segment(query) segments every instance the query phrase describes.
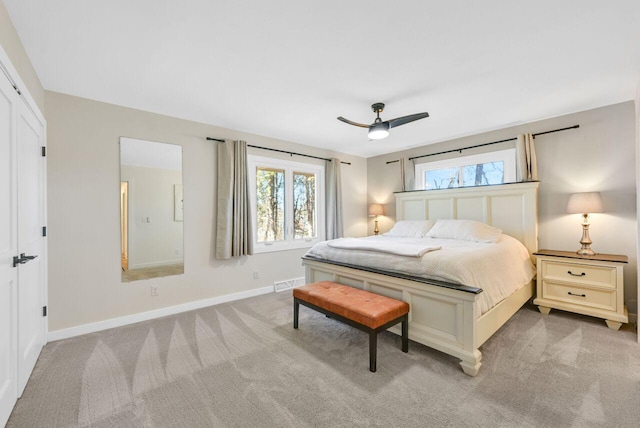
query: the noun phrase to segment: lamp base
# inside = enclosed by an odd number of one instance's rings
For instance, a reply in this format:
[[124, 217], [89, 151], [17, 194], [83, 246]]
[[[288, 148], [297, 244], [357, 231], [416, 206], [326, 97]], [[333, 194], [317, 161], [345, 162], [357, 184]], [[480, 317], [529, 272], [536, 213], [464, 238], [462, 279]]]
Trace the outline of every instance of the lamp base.
[[578, 255], [589, 256], [593, 256], [597, 254], [597, 253], [590, 248], [581, 248], [576, 251], [576, 252]]
[[591, 249], [590, 246], [592, 242], [589, 235], [589, 229], [588, 214], [583, 214], [583, 220], [582, 225], [583, 229], [583, 233], [580, 241], [581, 247], [576, 253], [580, 255], [587, 256], [591, 256], [596, 255], [596, 252]]
[[375, 221], [374, 219], [374, 235], [378, 235], [379, 233], [378, 222], [377, 218]]

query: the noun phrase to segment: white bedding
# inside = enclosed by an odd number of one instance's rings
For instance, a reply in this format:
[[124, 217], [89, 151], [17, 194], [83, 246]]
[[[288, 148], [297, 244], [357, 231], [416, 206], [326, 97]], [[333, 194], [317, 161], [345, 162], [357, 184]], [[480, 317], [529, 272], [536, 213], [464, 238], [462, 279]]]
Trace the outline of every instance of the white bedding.
[[441, 246], [432, 244], [429, 239], [415, 239], [421, 242], [412, 243], [391, 239], [377, 240], [379, 239], [357, 238], [342, 238], [328, 241], [327, 245], [333, 248], [355, 250], [372, 251], [410, 257], [421, 257], [427, 252], [441, 249]]
[[456, 283], [484, 289], [478, 297], [479, 314], [483, 314], [505, 298], [531, 281], [536, 273], [527, 250], [519, 241], [507, 235], [501, 234], [496, 243], [483, 243], [450, 239], [418, 238], [375, 236], [359, 239], [375, 242], [379, 245], [417, 245], [440, 246], [440, 250], [427, 252], [421, 257], [408, 257], [371, 251], [335, 248], [329, 245], [329, 241], [319, 242], [305, 254], [318, 259], [329, 260], [443, 281]]

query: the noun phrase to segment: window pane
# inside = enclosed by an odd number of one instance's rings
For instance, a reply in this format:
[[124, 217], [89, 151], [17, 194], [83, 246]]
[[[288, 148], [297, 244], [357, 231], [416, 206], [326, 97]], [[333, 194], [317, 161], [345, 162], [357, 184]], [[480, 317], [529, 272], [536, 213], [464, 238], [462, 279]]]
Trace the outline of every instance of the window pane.
[[497, 162], [481, 163], [482, 164], [468, 165], [463, 167], [463, 186], [474, 186], [485, 185], [500, 184], [504, 182], [504, 161], [495, 161]]
[[316, 217], [316, 178], [315, 174], [311, 173], [294, 172], [293, 175], [294, 233], [294, 239], [315, 238], [317, 234], [315, 221]]
[[285, 190], [284, 186], [285, 174], [283, 169], [264, 168], [258, 167], [256, 175], [257, 213], [257, 237], [259, 242], [284, 240], [285, 202]]
[[456, 167], [439, 169], [425, 171], [425, 189], [435, 189], [454, 188], [458, 186], [460, 168]]

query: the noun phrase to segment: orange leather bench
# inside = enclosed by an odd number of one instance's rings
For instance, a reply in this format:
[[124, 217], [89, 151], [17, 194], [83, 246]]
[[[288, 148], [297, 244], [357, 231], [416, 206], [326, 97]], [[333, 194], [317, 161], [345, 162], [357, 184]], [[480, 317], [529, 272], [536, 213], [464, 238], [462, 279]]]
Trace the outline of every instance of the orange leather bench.
[[301, 304], [361, 330], [369, 333], [370, 367], [371, 372], [376, 372], [377, 344], [377, 334], [402, 321], [402, 352], [408, 352], [408, 320], [409, 304], [405, 302], [362, 290], [328, 281], [323, 281], [299, 287], [293, 290], [294, 304], [294, 329], [298, 329], [299, 305]]

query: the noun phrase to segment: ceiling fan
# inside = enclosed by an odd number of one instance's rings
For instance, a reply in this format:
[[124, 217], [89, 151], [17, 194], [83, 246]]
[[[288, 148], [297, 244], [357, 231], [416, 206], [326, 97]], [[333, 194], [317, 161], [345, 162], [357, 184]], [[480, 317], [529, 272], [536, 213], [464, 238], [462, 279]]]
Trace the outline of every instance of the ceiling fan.
[[415, 121], [421, 119], [429, 117], [429, 114], [426, 112], [409, 115], [385, 121], [380, 118], [380, 114], [386, 105], [383, 103], [374, 103], [371, 107], [373, 111], [377, 116], [374, 122], [370, 125], [362, 124], [351, 121], [341, 116], [337, 118], [339, 120], [345, 123], [359, 127], [368, 128], [368, 137], [373, 140], [376, 140], [386, 138], [389, 134], [389, 129]]

